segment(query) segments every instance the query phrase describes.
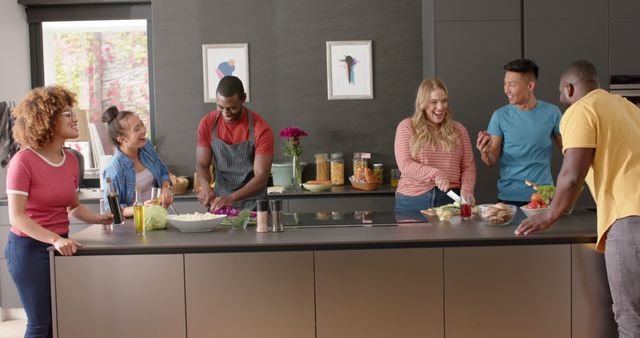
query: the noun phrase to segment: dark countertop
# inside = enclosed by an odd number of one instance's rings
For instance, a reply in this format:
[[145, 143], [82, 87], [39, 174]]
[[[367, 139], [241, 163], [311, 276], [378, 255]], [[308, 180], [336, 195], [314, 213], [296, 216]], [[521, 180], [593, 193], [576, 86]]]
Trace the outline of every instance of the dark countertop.
[[594, 212], [585, 210], [576, 210], [573, 215], [564, 216], [551, 229], [525, 237], [515, 236], [513, 232], [524, 217], [520, 210], [510, 226], [491, 226], [477, 219], [469, 221], [460, 221], [459, 217], [453, 217], [450, 223], [442, 223], [429, 217], [429, 222], [376, 226], [363, 224], [359, 227], [285, 227], [285, 231], [280, 233], [256, 233], [254, 226], [243, 230], [234, 230], [227, 227], [221, 227], [211, 232], [203, 233], [182, 233], [170, 226], [167, 230], [148, 231], [145, 237], [136, 237], [131, 220], [123, 225], [112, 230], [104, 230], [102, 225], [93, 225], [72, 237], [84, 245], [78, 250], [78, 255], [133, 254], [167, 254], [221, 252], [287, 251], [384, 248], [479, 246], [524, 245], [586, 243], [596, 243], [596, 216]]
[[395, 195], [396, 189], [387, 184], [388, 185], [380, 185], [376, 190], [370, 191], [360, 190], [354, 189], [351, 185], [335, 186], [331, 188], [331, 190], [320, 192], [314, 192], [306, 190], [303, 187], [302, 190], [296, 191], [288, 189], [283, 193], [269, 193], [269, 196], [286, 198], [295, 197], [327, 197], [334, 196], [357, 195]]
[[[380, 185], [377, 190], [371, 191], [357, 190], [348, 185], [342, 186], [333, 186], [330, 191], [317, 192], [313, 192], [303, 189], [300, 191], [294, 191], [290, 189], [285, 190], [283, 193], [269, 193], [270, 198], [271, 197], [283, 199], [294, 198], [308, 198], [325, 197], [323, 198], [342, 196], [384, 195], [395, 195], [395, 188], [393, 188], [389, 185]], [[79, 197], [81, 203], [96, 203], [102, 196], [102, 192], [96, 188], [84, 188], [80, 190]], [[196, 200], [198, 195], [190, 191], [186, 192], [188, 193], [177, 195], [173, 198], [177, 200]], [[5, 197], [0, 200], [0, 206], [7, 206], [7, 200]]]

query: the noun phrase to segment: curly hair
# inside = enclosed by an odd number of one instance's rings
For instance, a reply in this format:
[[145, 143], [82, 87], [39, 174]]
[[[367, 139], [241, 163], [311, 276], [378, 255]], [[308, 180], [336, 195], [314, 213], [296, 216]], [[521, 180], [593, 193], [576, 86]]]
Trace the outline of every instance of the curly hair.
[[58, 117], [67, 107], [73, 107], [77, 102], [76, 95], [72, 92], [61, 86], [57, 85], [42, 87], [35, 88], [28, 92], [26, 96], [13, 111], [13, 115], [15, 119], [15, 125], [13, 128], [13, 136], [16, 141], [23, 146], [27, 146], [36, 149], [40, 149], [46, 146], [52, 141], [55, 129], [55, 124]]
[[437, 135], [433, 135], [429, 127], [433, 125], [428, 119], [425, 112], [419, 107], [426, 101], [430, 99], [431, 92], [437, 89], [442, 89], [448, 97], [448, 91], [441, 79], [434, 78], [428, 79], [422, 81], [418, 89], [415, 105], [415, 110], [411, 118], [411, 126], [413, 134], [410, 140], [410, 150], [412, 156], [415, 160], [424, 146], [428, 145], [435, 149], [438, 144], [443, 144], [445, 151], [452, 151], [456, 146], [458, 136], [457, 131], [452, 121], [452, 114], [449, 108], [447, 109], [444, 120], [439, 127], [440, 131]]

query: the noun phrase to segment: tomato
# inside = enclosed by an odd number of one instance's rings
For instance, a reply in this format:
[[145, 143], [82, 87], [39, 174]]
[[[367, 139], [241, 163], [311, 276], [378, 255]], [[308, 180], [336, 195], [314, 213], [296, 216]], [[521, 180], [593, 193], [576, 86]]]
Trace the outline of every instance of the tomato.
[[539, 202], [535, 201], [532, 201], [526, 205], [527, 208], [532, 209], [537, 209], [541, 207], [541, 204]]
[[540, 208], [547, 208], [548, 206], [546, 203], [542, 202], [540, 202]]
[[531, 195], [530, 200], [531, 202], [535, 202], [533, 201], [540, 203], [544, 203], [544, 200], [541, 194], [537, 192], [535, 192]]

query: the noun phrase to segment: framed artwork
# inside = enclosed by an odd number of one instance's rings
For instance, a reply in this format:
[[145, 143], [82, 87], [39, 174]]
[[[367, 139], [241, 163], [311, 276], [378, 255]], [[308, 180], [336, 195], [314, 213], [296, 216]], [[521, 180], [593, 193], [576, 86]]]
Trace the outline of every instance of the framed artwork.
[[232, 75], [237, 77], [242, 81], [247, 97], [246, 101], [249, 101], [249, 74], [248, 43], [239, 43], [237, 44], [205, 44], [202, 46], [203, 60], [204, 101], [207, 102], [216, 102], [216, 89], [221, 78], [228, 75]]
[[372, 40], [365, 40], [363, 41], [326, 41], [327, 65], [327, 76], [328, 100], [349, 99], [373, 99], [373, 77], [372, 54]]

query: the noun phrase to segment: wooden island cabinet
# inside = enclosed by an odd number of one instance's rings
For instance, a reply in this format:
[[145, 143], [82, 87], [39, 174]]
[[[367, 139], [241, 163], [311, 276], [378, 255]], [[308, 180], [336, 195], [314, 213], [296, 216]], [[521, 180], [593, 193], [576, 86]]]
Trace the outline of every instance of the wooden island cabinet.
[[513, 225], [504, 227], [488, 226], [480, 221], [441, 223], [419, 223], [406, 226], [324, 228], [290, 228], [281, 233], [256, 233], [253, 229], [235, 230], [223, 228], [207, 233], [181, 233], [174, 229], [149, 232], [144, 238], [136, 237], [131, 223], [107, 232], [98, 224], [76, 234], [75, 238], [86, 245], [74, 257], [61, 257], [51, 250], [55, 332], [58, 337], [245, 337], [249, 336], [310, 338], [341, 337], [592, 337], [615, 336], [602, 256], [592, 250], [595, 239], [595, 213], [577, 210], [573, 215], [565, 217], [548, 231], [527, 237], [514, 237], [513, 230], [524, 216], [518, 213]]

